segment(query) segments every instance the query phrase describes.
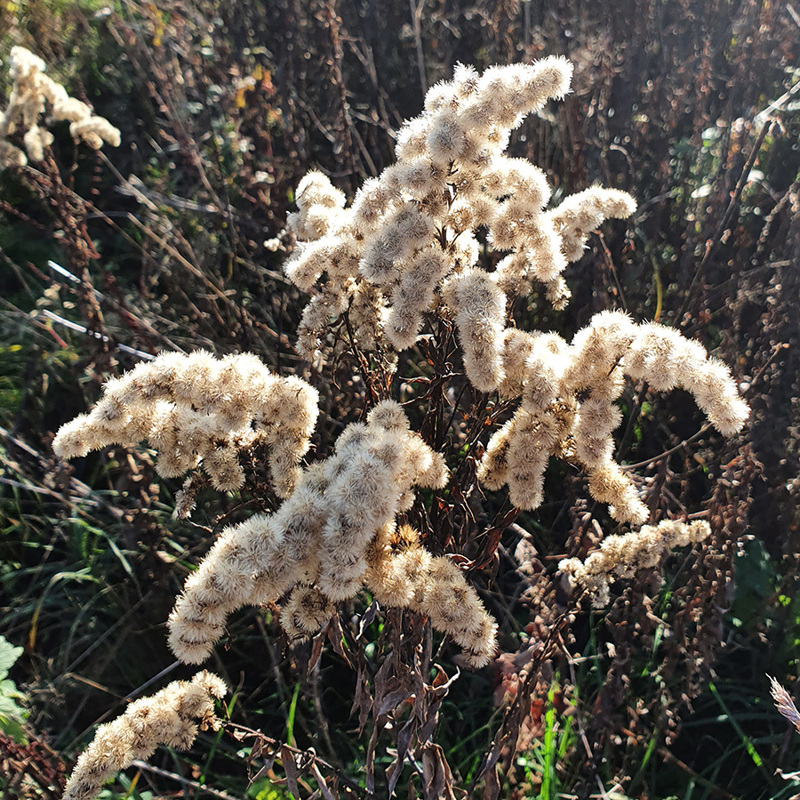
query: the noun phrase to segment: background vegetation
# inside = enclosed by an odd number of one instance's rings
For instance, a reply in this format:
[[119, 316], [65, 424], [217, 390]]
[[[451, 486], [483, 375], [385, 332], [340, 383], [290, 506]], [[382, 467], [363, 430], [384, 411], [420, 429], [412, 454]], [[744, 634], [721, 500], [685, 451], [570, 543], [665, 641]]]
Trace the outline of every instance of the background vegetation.
[[[202, 494], [191, 524], [171, 518], [177, 482], [157, 478], [149, 451], [114, 448], [65, 467], [49, 449], [54, 430], [95, 401], [101, 381], [160, 349], [251, 351], [283, 373], [303, 369], [291, 341], [304, 301], [280, 274], [282, 256], [262, 244], [281, 230], [297, 181], [311, 167], [321, 168], [348, 194], [392, 161], [392, 131], [421, 108], [424, 91], [460, 61], [479, 67], [561, 53], [576, 63], [573, 95], [517, 129], [511, 150], [545, 168], [558, 197], [599, 182], [629, 191], [640, 201], [634, 220], [596, 235], [584, 259], [566, 273], [574, 298], [562, 315], [544, 310], [536, 300], [515, 312], [530, 327], [572, 334], [596, 311], [615, 307], [680, 328], [731, 364], [753, 412], [745, 435], [725, 443], [706, 428], [688, 395], [655, 396], [643, 386], [629, 397], [619, 457], [644, 466], [652, 509], [708, 514], [716, 533], [709, 548], [668, 561], [664, 587], [619, 584], [608, 612], [569, 614], [565, 590], [546, 593], [538, 576], [552, 573], [558, 557], [593, 546], [595, 521], [611, 524], [587, 497], [581, 477], [563, 470], [548, 477], [548, 503], [501, 529], [477, 582], [501, 627], [502, 654], [494, 666], [461, 676], [430, 699], [443, 771], [452, 770], [455, 796], [649, 798], [790, 798], [800, 794], [800, 740], [770, 704], [767, 672], [792, 691], [800, 685], [800, 600], [796, 591], [800, 545], [800, 307], [800, 123], [791, 97], [774, 113], [760, 114], [799, 81], [800, 17], [790, 3], [761, 0], [616, 0], [610, 3], [441, 0], [305, 0], [121, 3], [4, 0], [0, 5], [0, 56], [19, 43], [41, 55], [68, 89], [122, 129], [123, 147], [98, 153], [74, 147], [65, 129], [58, 131], [51, 161], [0, 178], [0, 632], [0, 784], [7, 797], [57, 797], [69, 766], [97, 723], [120, 713], [128, 699], [183, 675], [165, 646], [164, 622], [186, 573], [207, 549], [212, 531], [250, 512], [258, 498]], [[374, 758], [378, 796], [384, 796], [397, 733], [373, 747], [363, 705], [367, 683], [377, 695], [376, 669], [389, 634], [364, 602], [327, 644], [288, 649], [268, 611], [240, 613], [232, 623], [224, 657], [211, 664], [235, 690], [226, 708], [240, 735], [207, 733], [190, 754], [167, 753], [119, 778], [108, 797], [202, 796], [207, 783], [217, 796], [271, 800], [323, 790], [322, 776], [341, 796], [367, 796], [364, 764]], [[328, 387], [315, 446], [324, 455], [343, 424], [362, 415], [365, 392], [334, 364], [314, 381]], [[401, 771], [398, 793], [426, 792], [411, 762]], [[568, 659], [545, 647], [559, 636]], [[499, 765], [496, 787], [483, 768]]]

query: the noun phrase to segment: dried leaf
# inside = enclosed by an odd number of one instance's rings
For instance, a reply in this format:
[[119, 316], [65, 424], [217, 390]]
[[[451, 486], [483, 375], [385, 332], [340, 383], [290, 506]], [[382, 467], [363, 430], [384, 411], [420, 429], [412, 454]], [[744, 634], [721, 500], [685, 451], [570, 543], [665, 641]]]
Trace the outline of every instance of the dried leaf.
[[379, 736], [385, 725], [385, 721], [380, 718], [375, 718], [367, 750], [365, 767], [366, 777], [366, 787], [369, 794], [374, 794], [374, 762], [375, 752]]
[[496, 766], [493, 765], [489, 770], [484, 773], [484, 779], [485, 783], [484, 787], [483, 800], [497, 800], [500, 792], [500, 787], [498, 779]]
[[453, 792], [453, 776], [440, 745], [430, 744], [425, 747], [422, 756], [423, 788], [425, 800], [455, 800]]
[[318, 768], [316, 763], [312, 761], [311, 770], [318, 784], [319, 790], [324, 800], [336, 800], [336, 797], [328, 786], [324, 777]]
[[361, 639], [368, 626], [373, 622], [377, 615], [379, 607], [377, 601], [373, 601], [362, 616], [359, 626], [359, 631], [356, 637], [356, 640]]
[[416, 719], [412, 716], [400, 730], [397, 736], [397, 754], [395, 759], [387, 770], [387, 775], [389, 778], [389, 796], [393, 795], [398, 782], [402, 773], [402, 769], [416, 725]]
[[364, 730], [373, 703], [373, 699], [371, 695], [365, 667], [360, 664], [358, 670], [353, 703], [351, 710], [351, 716], [357, 709], [359, 724], [359, 734]]
[[323, 649], [328, 627], [327, 623], [320, 632], [313, 639], [312, 651], [310, 655], [306, 673], [309, 677], [316, 666], [321, 656]]
[[381, 716], [393, 710], [406, 701], [410, 700], [411, 696], [407, 689], [399, 689], [388, 693], [382, 698], [379, 706], [375, 711], [376, 716]]
[[280, 750], [281, 754], [281, 763], [286, 774], [287, 786], [291, 794], [296, 798], [300, 800], [300, 796], [298, 783], [298, 779], [300, 775], [295, 758], [294, 754], [286, 745], [282, 745]]
[[344, 649], [342, 641], [343, 634], [338, 615], [338, 614], [332, 618], [328, 627], [328, 638], [335, 652], [342, 657], [348, 667], [352, 668], [352, 664], [347, 654]]

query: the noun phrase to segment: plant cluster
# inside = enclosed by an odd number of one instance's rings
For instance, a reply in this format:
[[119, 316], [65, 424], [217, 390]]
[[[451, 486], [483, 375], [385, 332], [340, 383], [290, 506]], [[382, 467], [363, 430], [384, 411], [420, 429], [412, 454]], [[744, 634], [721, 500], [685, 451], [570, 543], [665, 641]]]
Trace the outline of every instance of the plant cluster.
[[[140, 365], [122, 378], [107, 382], [103, 397], [90, 414], [80, 416], [61, 428], [52, 446], [61, 458], [81, 457], [92, 451], [115, 443], [131, 447], [146, 439], [160, 454], [156, 469], [164, 478], [175, 478], [202, 464], [216, 490], [223, 491], [240, 489], [246, 479], [238, 458], [240, 452], [263, 442], [270, 447], [269, 465], [275, 493], [281, 497], [289, 497], [300, 474], [299, 461], [307, 451], [318, 413], [318, 393], [311, 385], [294, 376], [280, 377], [273, 374], [254, 356], [242, 353], [217, 360], [210, 353], [198, 351], [188, 356], [167, 353]], [[180, 516], [189, 515], [189, 496], [179, 499]]]
[[[627, 378], [647, 381], [657, 390], [685, 387], [721, 434], [739, 432], [748, 414], [728, 369], [697, 343], [658, 323], [637, 324], [620, 311], [598, 314], [569, 342], [554, 333], [517, 329], [511, 313], [514, 299], [533, 295], [535, 285], [556, 309], [564, 307], [570, 295], [562, 274], [567, 264], [580, 258], [590, 233], [608, 217], [629, 217], [636, 205], [627, 193], [595, 186], [548, 208], [551, 192], [543, 172], [527, 161], [505, 156], [510, 133], [525, 117], [569, 91], [571, 67], [563, 58], [547, 58], [532, 64], [489, 68], [481, 75], [466, 66], [428, 92], [424, 113], [400, 127], [396, 163], [363, 185], [351, 203], [322, 173], [313, 170], [300, 183], [285, 239], [296, 238], [296, 250], [284, 267], [291, 282], [312, 295], [299, 327], [297, 351], [318, 365], [331, 356], [384, 364], [395, 375], [402, 354], [429, 340], [429, 350], [440, 346], [435, 327], [457, 332], [461, 388], [499, 411], [482, 428], [495, 427], [475, 471], [464, 470], [463, 455], [431, 437], [397, 401], [378, 397], [362, 421], [345, 426], [328, 458], [303, 463], [317, 419], [318, 391], [302, 378], [276, 376], [251, 354], [215, 360], [209, 353], [165, 354], [106, 384], [104, 396], [92, 412], [62, 427], [53, 445], [60, 455], [72, 458], [113, 443], [129, 446], [145, 439], [158, 453], [157, 470], [171, 478], [202, 465], [218, 491], [237, 490], [246, 482], [241, 460], [257, 442], [268, 446], [273, 493], [282, 500], [278, 508], [224, 529], [197, 570], [189, 577], [169, 619], [169, 645], [182, 663], [197, 664], [208, 658], [231, 613], [244, 605], [280, 607], [280, 623], [292, 642], [312, 636], [338, 613], [338, 607], [366, 587], [379, 606], [416, 612], [463, 647], [465, 661], [475, 668], [488, 664], [497, 653], [496, 625], [484, 607], [457, 551], [432, 552], [427, 535], [408, 524], [411, 513], [424, 516], [427, 503], [507, 487], [513, 508], [533, 510], [542, 504], [544, 473], [552, 455], [585, 470], [591, 494], [620, 522], [643, 524], [650, 516], [629, 473], [614, 459], [614, 432], [623, 419], [618, 404]], [[563, 561], [560, 569], [599, 604], [608, 600], [608, 581], [655, 567], [669, 548], [702, 541], [710, 532], [707, 523], [670, 520], [607, 541], [584, 561]], [[191, 737], [146, 735], [146, 740], [107, 758], [91, 747], [79, 763], [75, 797], [88, 797], [101, 779], [161, 741], [187, 743]], [[115, 725], [128, 738], [131, 717], [128, 711]], [[136, 706], [144, 732], [150, 716]], [[216, 687], [197, 708], [205, 714]]]
[[[47, 127], [53, 123], [67, 120], [70, 124], [70, 133], [76, 142], [81, 141], [98, 150], [106, 143], [116, 147], [120, 145], [120, 131], [103, 117], [95, 116], [85, 103], [68, 95], [64, 87], [45, 74], [46, 65], [43, 60], [23, 47], [15, 46], [10, 51], [10, 74], [13, 84], [7, 106], [0, 114], [0, 168], [8, 166], [25, 166], [29, 160], [38, 161], [44, 160], [45, 150], [53, 141], [53, 135]], [[9, 140], [14, 136], [22, 138], [24, 151]], [[39, 121], [47, 108], [49, 112], [45, 127]]]

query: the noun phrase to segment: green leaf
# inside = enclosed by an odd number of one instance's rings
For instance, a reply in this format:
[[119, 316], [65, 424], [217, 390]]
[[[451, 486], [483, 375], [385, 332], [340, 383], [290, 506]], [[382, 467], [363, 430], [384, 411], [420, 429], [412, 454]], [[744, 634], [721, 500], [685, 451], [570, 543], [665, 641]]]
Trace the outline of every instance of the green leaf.
[[21, 718], [24, 713], [23, 709], [20, 708], [12, 697], [4, 696], [0, 696], [0, 720], [6, 717], [10, 719]]
[[20, 721], [0, 716], [0, 731], [10, 737], [14, 739], [15, 742], [20, 743], [25, 742], [25, 734], [23, 725]]
[[13, 665], [23, 652], [23, 647], [16, 647], [12, 645], [2, 636], [0, 636], [0, 680], [4, 680]]
[[17, 689], [15, 684], [13, 681], [5, 679], [5, 680], [0, 681], [0, 698], [5, 697], [13, 697], [19, 699], [24, 699], [24, 694]]

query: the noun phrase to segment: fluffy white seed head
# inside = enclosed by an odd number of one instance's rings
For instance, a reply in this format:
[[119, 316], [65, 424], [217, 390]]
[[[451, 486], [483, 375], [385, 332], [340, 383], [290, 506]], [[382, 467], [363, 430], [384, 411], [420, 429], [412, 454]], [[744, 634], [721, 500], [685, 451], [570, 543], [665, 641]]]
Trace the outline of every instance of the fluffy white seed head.
[[656, 526], [644, 525], [640, 530], [622, 535], [609, 536], [600, 543], [599, 549], [592, 553], [582, 562], [575, 558], [562, 560], [559, 564], [560, 571], [567, 575], [575, 586], [587, 592], [594, 607], [601, 608], [607, 605], [610, 599], [610, 583], [619, 578], [632, 578], [639, 570], [651, 570], [658, 567], [671, 550], [703, 541], [711, 535], [710, 525], [706, 521], [681, 522], [673, 520], [664, 520]]
[[177, 477], [201, 463], [216, 489], [227, 492], [242, 487], [245, 478], [237, 454], [262, 441], [271, 447], [273, 485], [279, 496], [286, 497], [294, 486], [291, 477], [308, 448], [318, 413], [318, 392], [296, 376], [281, 378], [271, 373], [254, 354], [242, 354], [216, 359], [208, 352], [198, 351], [190, 355], [165, 353], [106, 384], [104, 396], [89, 415], [82, 415], [60, 429], [53, 443], [54, 452], [62, 458], [84, 457], [88, 452], [113, 444], [132, 446], [146, 439], [160, 453], [156, 466], [162, 477]]
[[63, 800], [91, 800], [99, 794], [104, 783], [136, 760], [149, 758], [160, 744], [181, 749], [189, 749], [200, 729], [218, 729], [221, 723], [214, 715], [214, 700], [223, 698], [228, 693], [225, 683], [214, 674], [203, 671], [194, 676], [191, 681], [175, 681], [154, 695], [141, 698], [131, 703], [122, 716], [99, 727], [92, 742], [80, 756], [66, 786]]
[[297, 582], [304, 585], [286, 601], [283, 625], [293, 639], [309, 634], [331, 615], [331, 605], [354, 596], [363, 585], [368, 567], [367, 557], [377, 537], [394, 525], [396, 515], [409, 507], [404, 501], [413, 498], [413, 487], [443, 488], [449, 476], [442, 456], [432, 451], [410, 427], [400, 404], [384, 400], [369, 413], [366, 424], [350, 424], [339, 437], [333, 455], [301, 473], [295, 489], [274, 514], [252, 516], [248, 521], [225, 529], [195, 573], [189, 577], [171, 615], [169, 643], [177, 658], [187, 663], [201, 663], [221, 636], [228, 615], [242, 606], [275, 602]]
[[29, 159], [33, 161], [43, 161], [46, 148], [52, 143], [53, 137], [41, 117], [49, 107], [48, 125], [60, 121], [70, 121], [70, 133], [76, 141], [82, 141], [97, 150], [105, 144], [117, 147], [121, 141], [120, 131], [104, 118], [94, 116], [87, 104], [68, 96], [66, 90], [44, 73], [46, 68], [44, 61], [23, 47], [15, 46], [10, 51], [10, 76], [13, 82], [8, 105], [0, 115], [0, 168], [7, 166], [24, 166], [27, 160], [19, 147], [7, 140], [16, 134], [23, 143]]

